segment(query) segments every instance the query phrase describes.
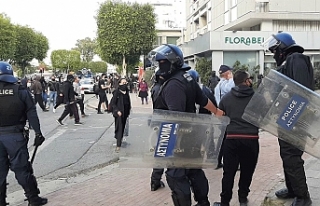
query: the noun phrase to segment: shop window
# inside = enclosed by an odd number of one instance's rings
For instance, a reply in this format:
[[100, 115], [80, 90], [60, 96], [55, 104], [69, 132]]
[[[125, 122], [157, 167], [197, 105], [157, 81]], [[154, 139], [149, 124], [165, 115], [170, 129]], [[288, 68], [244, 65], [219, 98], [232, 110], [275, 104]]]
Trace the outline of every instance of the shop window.
[[176, 41], [180, 38], [178, 37], [167, 37], [167, 44], [172, 44], [176, 45]]
[[224, 52], [223, 57], [223, 63], [231, 67], [233, 66], [236, 61], [240, 61], [241, 65], [246, 64], [244, 65], [249, 65], [250, 68], [252, 68], [258, 65], [257, 54], [255, 51], [229, 51], [228, 52]]

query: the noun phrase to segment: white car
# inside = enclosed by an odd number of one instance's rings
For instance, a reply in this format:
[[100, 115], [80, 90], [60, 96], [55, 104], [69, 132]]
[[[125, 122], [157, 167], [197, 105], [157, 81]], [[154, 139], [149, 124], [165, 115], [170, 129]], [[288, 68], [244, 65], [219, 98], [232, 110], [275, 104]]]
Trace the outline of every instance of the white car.
[[86, 93], [94, 93], [93, 88], [94, 83], [93, 79], [81, 79], [79, 83], [80, 83], [80, 86], [81, 90], [85, 92]]

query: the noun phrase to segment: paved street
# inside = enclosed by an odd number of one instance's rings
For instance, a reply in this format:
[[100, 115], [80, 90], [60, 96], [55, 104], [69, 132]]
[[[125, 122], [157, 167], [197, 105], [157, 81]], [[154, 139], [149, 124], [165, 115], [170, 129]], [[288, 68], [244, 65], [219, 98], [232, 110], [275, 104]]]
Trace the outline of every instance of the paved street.
[[[51, 112], [47, 113], [39, 112], [42, 126], [46, 141], [40, 148], [34, 164], [35, 175], [38, 177], [41, 194], [49, 198], [49, 205], [55, 206], [74, 205], [96, 205], [118, 206], [122, 205], [135, 206], [164, 205], [173, 206], [168, 186], [155, 192], [150, 192], [150, 180], [151, 168], [120, 168], [118, 162], [119, 154], [115, 153], [113, 144], [115, 141], [113, 137], [114, 128], [112, 114], [97, 115], [94, 108], [97, 104], [97, 99], [91, 95], [86, 95], [88, 102], [86, 111], [89, 116], [83, 119], [84, 126], [73, 126], [74, 120], [68, 118], [64, 121], [68, 126], [58, 126], [55, 121], [62, 112], [62, 107], [55, 114]], [[260, 135], [260, 154], [249, 197], [249, 206], [260, 206], [266, 197], [267, 205], [289, 205], [279, 201], [272, 196], [273, 190], [282, 186], [283, 182], [282, 164], [280, 159], [277, 138], [263, 131]], [[318, 171], [320, 164], [314, 159], [306, 155], [307, 161], [307, 173], [309, 177], [313, 176], [309, 183], [312, 197], [317, 201], [312, 205], [320, 205], [320, 202], [317, 195], [319, 179]], [[151, 105], [141, 105], [139, 98], [132, 93], [131, 97], [133, 108], [130, 118], [130, 128], [138, 127], [137, 122], [152, 112]], [[209, 199], [212, 203], [219, 200], [219, 194], [221, 190], [221, 184], [222, 170], [207, 169], [205, 170], [210, 186]], [[25, 205], [23, 192], [14, 179], [12, 173], [8, 177], [9, 183], [8, 200], [11, 205]], [[235, 182], [234, 197], [230, 205], [240, 205], [237, 201], [237, 187], [238, 173]], [[135, 129], [131, 129], [126, 142], [134, 144], [134, 138], [139, 133], [134, 133]], [[120, 149], [124, 151], [129, 148]]]

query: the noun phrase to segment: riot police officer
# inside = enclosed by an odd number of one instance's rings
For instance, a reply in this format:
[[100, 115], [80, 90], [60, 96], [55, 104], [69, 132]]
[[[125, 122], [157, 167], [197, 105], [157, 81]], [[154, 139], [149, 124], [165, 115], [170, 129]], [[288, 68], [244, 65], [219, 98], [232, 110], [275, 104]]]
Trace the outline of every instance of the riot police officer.
[[[166, 187], [161, 179], [164, 172], [164, 168], [153, 168], [153, 170], [151, 176], [151, 191], [155, 191], [162, 187]], [[155, 76], [154, 83], [151, 89], [151, 98], [153, 102], [153, 107], [155, 110], [155, 101], [157, 98], [160, 90], [163, 83], [163, 80], [159, 79], [159, 76]]]
[[43, 143], [44, 139], [41, 132], [35, 104], [29, 91], [24, 88], [23, 86], [16, 84], [17, 80], [13, 75], [13, 71], [11, 65], [5, 62], [0, 61], [0, 123], [0, 206], [7, 205], [6, 200], [6, 177], [10, 168], [14, 173], [19, 184], [23, 187], [26, 196], [30, 206], [39, 206], [47, 204], [47, 199], [38, 196], [40, 192], [38, 188], [36, 179], [33, 173], [32, 166], [28, 160], [29, 156], [27, 145], [28, 139], [28, 134], [25, 133], [24, 126], [28, 119], [36, 134], [34, 145], [39, 146]]
[[[196, 81], [186, 72], [190, 67], [184, 63], [182, 51], [177, 46], [169, 44], [163, 45], [156, 48], [149, 53], [149, 58], [152, 63], [157, 66], [156, 74], [161, 79], [165, 81], [160, 90], [157, 98], [154, 103], [155, 103], [154, 108], [159, 109], [195, 113], [195, 105], [196, 103], [205, 108], [218, 115], [222, 115], [224, 113], [215, 107], [211, 101], [204, 95]], [[186, 169], [168, 168], [166, 172], [166, 180], [172, 192], [172, 198], [175, 206], [191, 206], [191, 194], [190, 190], [191, 186], [194, 193], [194, 197], [197, 202], [197, 206], [209, 206], [210, 204], [208, 200], [208, 192], [209, 188], [208, 181], [202, 169]]]
[[[312, 90], [314, 90], [314, 79], [313, 68], [309, 57], [303, 54], [304, 48], [296, 44], [291, 35], [287, 33], [279, 33], [269, 38], [264, 44], [267, 45], [269, 50], [274, 54], [273, 58], [275, 59], [278, 68], [277, 70], [281, 73]], [[291, 206], [308, 206], [312, 204], [308, 190], [304, 168], [304, 162], [302, 158], [303, 152], [292, 145], [280, 139], [278, 139], [280, 147], [280, 155], [282, 159], [285, 177], [286, 188], [280, 190], [275, 193], [278, 198], [295, 198]], [[278, 135], [281, 137], [282, 133]]]

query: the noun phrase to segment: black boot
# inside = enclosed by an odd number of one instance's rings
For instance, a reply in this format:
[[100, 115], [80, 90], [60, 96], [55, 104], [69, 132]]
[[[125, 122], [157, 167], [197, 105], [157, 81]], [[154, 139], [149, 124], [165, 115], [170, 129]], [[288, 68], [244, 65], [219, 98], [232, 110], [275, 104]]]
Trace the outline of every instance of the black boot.
[[9, 204], [6, 202], [6, 196], [7, 184], [5, 180], [1, 186], [0, 184], [0, 206], [5, 206]]
[[308, 197], [302, 198], [295, 197], [293, 203], [292, 202], [291, 206], [308, 206], [312, 205], [312, 202], [309, 196]]
[[162, 181], [159, 181], [155, 182], [151, 182], [151, 191], [155, 191], [162, 187], [165, 187], [164, 183]]
[[43, 198], [38, 196], [34, 197], [33, 197], [29, 199], [28, 198], [29, 204], [28, 206], [41, 206], [47, 204], [48, 200], [47, 198]]
[[207, 200], [202, 200], [204, 201], [200, 201], [194, 206], [210, 206], [210, 202]]

